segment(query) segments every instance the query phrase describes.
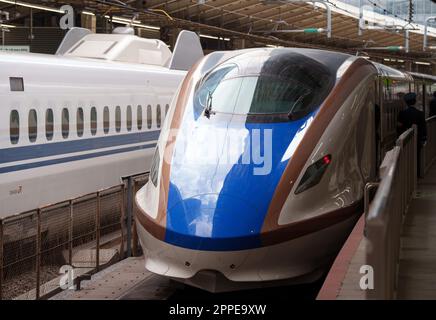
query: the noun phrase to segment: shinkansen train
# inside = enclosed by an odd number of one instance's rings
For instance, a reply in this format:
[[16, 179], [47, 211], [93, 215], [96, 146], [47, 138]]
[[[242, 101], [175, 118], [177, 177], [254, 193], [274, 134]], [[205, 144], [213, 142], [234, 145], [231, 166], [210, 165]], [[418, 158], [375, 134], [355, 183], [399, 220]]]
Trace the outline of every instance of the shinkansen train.
[[203, 55], [199, 38], [195, 33], [183, 31], [180, 35], [173, 52], [161, 40], [145, 39], [131, 34], [124, 28], [113, 34], [94, 34], [82, 29], [73, 29], [66, 35], [56, 55], [0, 53], [0, 218], [79, 196], [119, 184], [122, 177], [148, 171], [162, 124], [168, 112], [171, 100], [189, 68]]
[[145, 254], [145, 267], [152, 272], [211, 291], [221, 291], [281, 284], [314, 281], [325, 272], [337, 254], [363, 210], [364, 187], [367, 182], [376, 180], [381, 159], [395, 143], [398, 112], [404, 108], [403, 95], [425, 84], [431, 86], [436, 82], [434, 77], [405, 73], [358, 57], [340, 53], [308, 49], [278, 48], [262, 48], [228, 52], [216, 52], [205, 57], [190, 71], [173, 101], [154, 154], [149, 182], [136, 193], [137, 227]]

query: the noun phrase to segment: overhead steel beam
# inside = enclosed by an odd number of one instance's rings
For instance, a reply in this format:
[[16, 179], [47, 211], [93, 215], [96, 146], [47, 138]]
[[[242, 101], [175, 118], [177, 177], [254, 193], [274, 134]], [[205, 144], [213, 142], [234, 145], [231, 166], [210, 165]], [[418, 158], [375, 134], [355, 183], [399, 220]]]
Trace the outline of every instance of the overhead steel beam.
[[[206, 15], [217, 12], [225, 12], [225, 14], [230, 14], [230, 13], [239, 11], [240, 9], [249, 8], [254, 5], [259, 4], [259, 2], [254, 0], [252, 4], [250, 1], [239, 1], [232, 0], [223, 3], [219, 2], [219, 3], [214, 2], [214, 5], [210, 4], [206, 2], [203, 6], [207, 8], [202, 12]], [[214, 14], [216, 15], [209, 16], [205, 19], [210, 20], [215, 19], [221, 16], [220, 14]]]
[[[176, 9], [168, 9], [168, 13], [171, 15], [175, 14], [179, 12], [200, 6], [202, 5], [198, 2], [193, 0], [187, 1], [188, 2], [185, 6], [185, 4], [176, 7], [179, 7]], [[192, 4], [189, 4], [190, 3]]]
[[307, 4], [305, 3], [310, 2], [314, 4], [317, 3], [325, 7], [326, 11], [327, 19], [327, 28], [326, 26], [327, 37], [329, 38], [331, 37], [331, 33], [332, 27], [331, 28], [332, 20], [332, 14], [330, 6], [327, 0], [308, 0], [310, 1], [304, 0], [281, 0], [282, 2], [287, 3], [302, 3]]
[[[296, 11], [292, 11], [288, 13], [285, 13], [281, 15], [281, 20], [285, 21], [288, 25], [292, 25], [292, 22], [288, 21], [289, 20], [304, 13], [308, 12], [306, 7], [297, 7]], [[262, 20], [255, 20], [258, 16], [251, 15], [253, 16], [251, 16], [253, 20], [250, 21], [239, 26], [244, 27], [247, 25], [254, 24], [260, 22], [268, 22], [265, 20], [272, 20], [272, 18], [276, 15], [274, 14], [275, 15], [270, 15], [266, 17], [260, 17], [258, 18], [262, 18]], [[235, 19], [229, 21], [225, 21], [225, 25], [227, 25], [238, 21], [242, 19], [241, 18]], [[270, 24], [274, 23], [274, 21], [273, 22], [269, 22]]]
[[159, 0], [155, 1], [146, 1], [148, 2], [152, 2], [151, 4], [147, 5], [147, 8], [152, 9], [160, 8], [170, 4], [180, 2], [180, 0], [174, 0], [162, 1]]
[[[220, 7], [216, 7], [213, 11], [220, 11], [220, 13], [212, 16], [203, 15], [204, 19], [204, 21], [210, 21], [221, 17], [225, 17], [233, 15], [238, 17], [233, 19], [237, 20], [244, 18], [250, 15], [261, 13], [265, 11], [263, 8], [252, 13], [247, 12], [248, 10], [252, 10], [262, 5], [261, 4], [260, 2], [254, 1], [254, 2], [247, 5], [240, 5], [233, 7], [229, 9], [220, 9]], [[204, 13], [207, 11], [211, 12], [210, 10], [206, 10], [202, 12]], [[205, 7], [209, 7], [211, 6], [206, 4]], [[240, 11], [245, 11], [244, 13], [240, 13]], [[260, 20], [263, 18], [257, 18]], [[226, 22], [224, 18], [223, 22]]]
[[[241, 11], [246, 11], [259, 5], [258, 1], [250, 5], [242, 4], [241, 6], [239, 1], [238, 3], [239, 5], [232, 7], [228, 8], [227, 9], [228, 5], [225, 6], [227, 8], [223, 9], [225, 8], [216, 7], [215, 9], [206, 10], [205, 13], [206, 14], [209, 12], [216, 11], [220, 11], [221, 9], [221, 12], [211, 16], [207, 16], [205, 17], [205, 21], [213, 20], [224, 16], [233, 15], [245, 16], [249, 14], [245, 13], [238, 13]], [[284, 5], [279, 5], [272, 8], [266, 8], [258, 12], [266, 12], [271, 10], [275, 10], [283, 6]], [[235, 4], [234, 0], [233, 2], [229, 4]]]

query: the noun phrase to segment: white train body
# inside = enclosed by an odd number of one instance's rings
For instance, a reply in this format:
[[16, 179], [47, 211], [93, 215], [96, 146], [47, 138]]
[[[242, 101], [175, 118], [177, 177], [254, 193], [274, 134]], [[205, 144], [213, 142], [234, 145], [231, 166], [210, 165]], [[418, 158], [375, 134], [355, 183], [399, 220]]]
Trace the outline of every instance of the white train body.
[[169, 66], [173, 57], [166, 45], [161, 41], [144, 39], [130, 35], [107, 35], [87, 34], [62, 55], [22, 54], [0, 54], [0, 218], [100, 190], [120, 183], [122, 177], [148, 171], [152, 154], [164, 119], [174, 94], [186, 73]]

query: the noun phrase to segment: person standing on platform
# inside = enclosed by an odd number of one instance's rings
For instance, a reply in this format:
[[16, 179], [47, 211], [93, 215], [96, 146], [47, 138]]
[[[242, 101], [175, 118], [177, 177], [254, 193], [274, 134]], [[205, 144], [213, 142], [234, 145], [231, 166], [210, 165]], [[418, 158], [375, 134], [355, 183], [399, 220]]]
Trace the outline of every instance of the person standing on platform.
[[433, 97], [431, 101], [430, 102], [430, 110], [429, 117], [436, 116], [436, 91], [433, 92]]
[[413, 126], [413, 125], [417, 125], [418, 136], [417, 143], [417, 147], [418, 175], [419, 177], [420, 156], [422, 147], [426, 144], [427, 138], [427, 129], [424, 112], [419, 110], [415, 107], [416, 103], [416, 94], [412, 92], [408, 93], [404, 96], [404, 100], [407, 105], [406, 109], [401, 111], [398, 116], [398, 121], [397, 132], [399, 136]]

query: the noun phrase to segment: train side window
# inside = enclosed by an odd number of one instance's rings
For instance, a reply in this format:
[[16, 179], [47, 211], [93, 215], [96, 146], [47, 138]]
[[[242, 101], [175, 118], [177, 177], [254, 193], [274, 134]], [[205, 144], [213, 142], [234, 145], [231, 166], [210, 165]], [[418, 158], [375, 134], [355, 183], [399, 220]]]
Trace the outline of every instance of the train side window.
[[67, 139], [69, 135], [69, 111], [67, 108], [63, 108], [62, 113], [62, 135], [64, 139]]
[[90, 126], [91, 124], [91, 133], [93, 136], [96, 135], [97, 129], [97, 111], [95, 107], [92, 107], [91, 110], [90, 115], [91, 121]]
[[78, 137], [82, 137], [84, 132], [84, 113], [82, 108], [78, 108], [77, 111], [76, 117], [77, 133]]
[[108, 134], [110, 126], [110, 118], [109, 109], [106, 105], [106, 107], [104, 107], [104, 113], [103, 117], [104, 117], [103, 121], [104, 131], [105, 134]]
[[49, 109], [46, 110], [45, 124], [46, 134], [46, 138], [49, 142], [50, 141], [53, 139], [54, 131], [54, 119], [53, 110], [49, 108]]
[[126, 123], [127, 131], [131, 131], [132, 127], [132, 109], [130, 105], [128, 105], [126, 111]]
[[28, 129], [29, 141], [31, 142], [35, 142], [37, 138], [37, 114], [35, 109], [31, 109], [29, 112], [28, 125]]
[[142, 130], [143, 121], [142, 116], [142, 107], [143, 106], [139, 105], [137, 107], [137, 126], [138, 130]]
[[157, 128], [160, 128], [161, 126], [161, 120], [162, 122], [161, 115], [161, 108], [160, 104], [157, 105], [156, 116]]
[[115, 112], [115, 124], [116, 132], [120, 132], [121, 130], [121, 110], [120, 106], [117, 106]]
[[10, 114], [10, 140], [12, 144], [17, 144], [19, 140], [20, 131], [20, 127], [19, 114], [17, 110], [12, 110]]
[[152, 125], [152, 109], [151, 105], [148, 105], [147, 108], [147, 128], [150, 129], [151, 129]]
[[10, 90], [13, 91], [24, 91], [24, 85], [23, 78], [19, 77], [11, 77], [9, 78], [10, 82]]

